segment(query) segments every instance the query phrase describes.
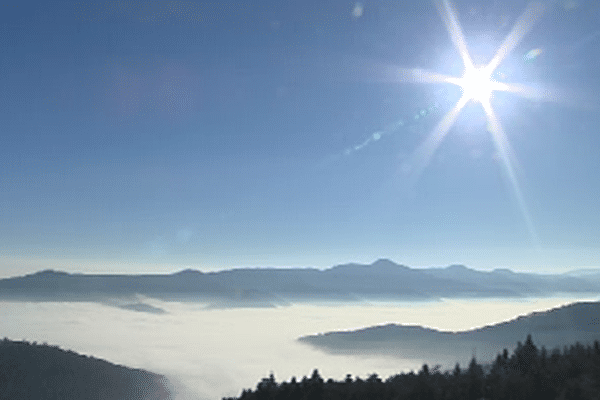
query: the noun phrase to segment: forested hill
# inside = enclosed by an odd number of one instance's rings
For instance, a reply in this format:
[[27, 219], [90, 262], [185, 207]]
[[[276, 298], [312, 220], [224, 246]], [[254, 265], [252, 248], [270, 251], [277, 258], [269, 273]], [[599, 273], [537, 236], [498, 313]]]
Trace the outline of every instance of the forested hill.
[[508, 321], [460, 332], [449, 332], [418, 326], [390, 324], [363, 328], [356, 330], [346, 330], [299, 337], [299, 341], [330, 353], [352, 355], [391, 355], [406, 359], [433, 360], [447, 366], [452, 365], [457, 361], [467, 361], [474, 348], [480, 359], [491, 360], [499, 350], [510, 346], [527, 334], [531, 334], [536, 342], [549, 348], [578, 341], [585, 344], [600, 340], [600, 302], [579, 302], [548, 310], [524, 315]]
[[254, 390], [243, 390], [239, 398], [229, 398], [223, 400], [260, 400], [265, 399], [310, 400], [513, 400], [597, 400], [600, 395], [600, 345], [598, 341], [587, 347], [577, 343], [559, 350], [547, 351], [545, 347], [538, 348], [529, 336], [523, 345], [520, 341], [511, 356], [505, 349], [490, 366], [481, 366], [473, 357], [467, 368], [463, 369], [457, 364], [454, 370], [442, 372], [438, 367], [431, 368], [425, 363], [420, 371], [396, 375], [383, 380], [374, 373], [366, 379], [354, 378], [349, 374], [344, 381], [324, 380], [315, 369], [310, 378], [305, 377], [299, 381], [293, 378], [288, 382], [277, 383], [273, 375], [262, 380]]
[[15, 400], [19, 399], [70, 400], [171, 400], [169, 383], [165, 377], [146, 371], [113, 364], [103, 360], [78, 354], [72, 351], [65, 351], [56, 346], [9, 340], [6, 338], [0, 341], [0, 399]]

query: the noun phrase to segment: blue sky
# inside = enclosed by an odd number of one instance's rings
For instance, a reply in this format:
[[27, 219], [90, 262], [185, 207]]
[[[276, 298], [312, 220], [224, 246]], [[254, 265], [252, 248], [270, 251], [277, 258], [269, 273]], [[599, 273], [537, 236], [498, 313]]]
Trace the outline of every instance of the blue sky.
[[[186, 1], [116, 2], [4, 2], [0, 14], [0, 261], [1, 275], [31, 272], [44, 267], [86, 272], [168, 272], [187, 267], [210, 270], [242, 266], [326, 266], [386, 258], [412, 266], [438, 266], [459, 263], [482, 269], [500, 267], [543, 272], [600, 265], [600, 121], [597, 96], [600, 85], [600, 4], [591, 0], [544, 1], [545, 12], [497, 69], [495, 79], [559, 92], [558, 101], [536, 101], [497, 91], [491, 102], [511, 145], [522, 203], [493, 142], [481, 103], [468, 103], [417, 179], [410, 178], [414, 153], [462, 96], [458, 86], [399, 82], [397, 68], [418, 68], [459, 76], [463, 65], [433, 2], [337, 1], [200, 2]], [[487, 63], [528, 4], [517, 1], [459, 1], [454, 4], [474, 62]]]

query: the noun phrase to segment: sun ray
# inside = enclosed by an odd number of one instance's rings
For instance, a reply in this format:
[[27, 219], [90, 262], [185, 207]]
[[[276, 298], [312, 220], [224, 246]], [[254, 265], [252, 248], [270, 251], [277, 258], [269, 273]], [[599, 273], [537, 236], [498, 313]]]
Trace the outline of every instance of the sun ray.
[[452, 42], [457, 49], [462, 59], [465, 69], [473, 68], [473, 64], [467, 48], [466, 41], [460, 25], [456, 17], [456, 14], [448, 0], [436, 0], [436, 4], [439, 12], [451, 37]]
[[482, 104], [488, 119], [488, 125], [497, 150], [507, 174], [526, 225], [533, 242], [537, 245], [539, 241], [535, 228], [522, 192], [513, 166], [516, 160], [512, 152], [511, 146], [499, 120], [496, 116], [489, 102], [483, 102]]
[[407, 69], [409, 68], [398, 68], [396, 76], [396, 79], [401, 82], [408, 83], [438, 83], [449, 82], [452, 78], [450, 76], [438, 73], [417, 68]]
[[525, 35], [529, 32], [535, 23], [541, 16], [545, 9], [542, 3], [534, 2], [528, 5], [526, 9], [515, 24], [510, 33], [507, 35], [502, 44], [491, 61], [486, 68], [489, 72], [491, 74], [512, 51], [520, 42]]
[[405, 164], [411, 177], [409, 183], [416, 183], [422, 172], [429, 164], [433, 155], [453, 125], [460, 112], [470, 100], [480, 102], [486, 114], [488, 124], [494, 143], [515, 195], [519, 207], [532, 240], [538, 246], [538, 237], [523, 195], [515, 172], [516, 158], [513, 154], [507, 137], [490, 103], [493, 91], [510, 92], [525, 98], [549, 101], [558, 101], [558, 95], [547, 90], [536, 89], [523, 85], [499, 82], [492, 79], [493, 72], [514, 49], [544, 12], [544, 6], [538, 2], [530, 3], [487, 66], [475, 66], [469, 53], [464, 35], [455, 13], [449, 0], [435, 0], [438, 11], [444, 22], [454, 45], [459, 53], [463, 62], [464, 72], [462, 77], [451, 77], [432, 72], [415, 69], [400, 69], [399, 80], [403, 82], [433, 83], [446, 82], [462, 87], [463, 95], [456, 104], [444, 117], [429, 136], [413, 153], [411, 164]]
[[547, 101], [558, 102], [563, 96], [554, 91], [546, 89], [539, 89], [533, 88], [529, 86], [521, 84], [509, 83], [504, 83], [498, 90], [510, 92], [524, 98], [533, 100], [542, 101]]
[[451, 110], [441, 120], [429, 136], [419, 147], [415, 152], [413, 156], [413, 160], [410, 166], [410, 174], [412, 183], [416, 182], [419, 178], [424, 169], [428, 166], [433, 155], [450, 129], [453, 125], [460, 112], [469, 100], [463, 96]]

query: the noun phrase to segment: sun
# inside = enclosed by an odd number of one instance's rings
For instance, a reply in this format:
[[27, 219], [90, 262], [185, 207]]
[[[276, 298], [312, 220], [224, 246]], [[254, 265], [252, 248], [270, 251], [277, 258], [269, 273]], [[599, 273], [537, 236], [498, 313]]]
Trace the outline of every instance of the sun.
[[464, 97], [469, 100], [473, 100], [485, 104], [489, 102], [492, 96], [493, 91], [496, 90], [495, 84], [498, 83], [491, 79], [491, 75], [485, 67], [470, 67], [465, 69], [464, 74], [460, 80], [459, 84], [462, 89]]
[[414, 182], [429, 163], [436, 150], [453, 125], [461, 111], [469, 102], [473, 101], [481, 104], [487, 119], [487, 129], [490, 133], [496, 148], [498, 157], [505, 169], [514, 191], [518, 203], [533, 241], [537, 243], [537, 236], [523, 197], [513, 165], [516, 163], [509, 141], [493, 108], [491, 102], [494, 91], [509, 92], [530, 99], [556, 101], [557, 95], [545, 91], [535, 90], [524, 85], [494, 81], [492, 75], [505, 58], [511, 53], [544, 12], [544, 5], [538, 1], [530, 3], [504, 40], [489, 63], [483, 66], [474, 65], [456, 13], [449, 0], [434, 0], [452, 41], [462, 60], [464, 68], [462, 77], [454, 77], [420, 69], [399, 68], [397, 79], [401, 82], [430, 83], [450, 83], [460, 87], [463, 94], [453, 108], [442, 118], [433, 131], [415, 151], [410, 161], [408, 170], [412, 176], [410, 180]]

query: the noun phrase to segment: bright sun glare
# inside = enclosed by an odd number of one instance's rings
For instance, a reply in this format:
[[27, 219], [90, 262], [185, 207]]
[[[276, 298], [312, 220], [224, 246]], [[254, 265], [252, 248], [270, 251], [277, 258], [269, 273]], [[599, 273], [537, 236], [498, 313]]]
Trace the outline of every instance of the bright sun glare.
[[459, 86], [464, 93], [457, 103], [441, 120], [430, 135], [414, 152], [410, 168], [413, 181], [426, 168], [436, 150], [445, 136], [452, 127], [462, 109], [472, 100], [481, 104], [487, 119], [487, 128], [491, 135], [499, 157], [506, 171], [533, 241], [537, 243], [537, 236], [523, 197], [513, 165], [517, 162], [512, 152], [510, 144], [501, 124], [494, 111], [491, 102], [493, 91], [506, 91], [527, 98], [539, 100], [556, 100], [556, 96], [547, 92], [537, 90], [518, 84], [499, 82], [492, 79], [492, 74], [531, 29], [538, 18], [543, 14], [544, 6], [539, 2], [530, 3], [504, 40], [489, 63], [483, 66], [474, 65], [460, 24], [449, 0], [435, 0], [438, 10], [445, 24], [450, 37], [462, 60], [464, 67], [463, 77], [453, 77], [438, 73], [419, 69], [398, 68], [398, 80], [405, 82], [428, 83], [449, 83]]
[[463, 96], [470, 100], [474, 100], [484, 104], [490, 101], [494, 87], [494, 82], [491, 78], [490, 74], [486, 71], [486, 68], [478, 67], [473, 67], [466, 70], [461, 80], [460, 85], [463, 91]]

